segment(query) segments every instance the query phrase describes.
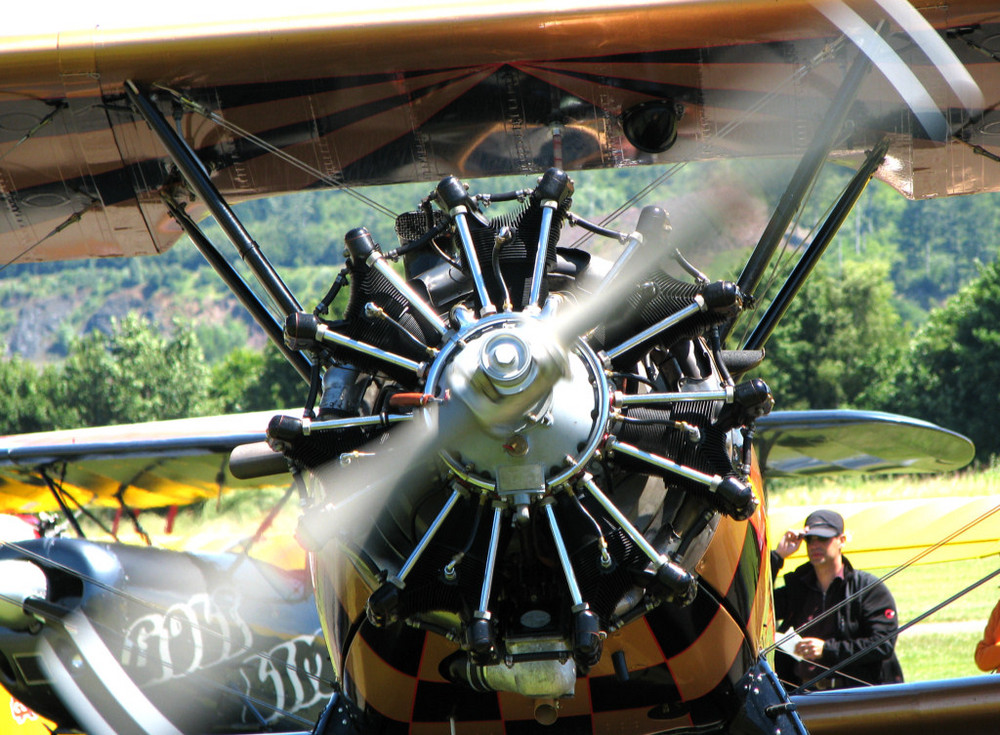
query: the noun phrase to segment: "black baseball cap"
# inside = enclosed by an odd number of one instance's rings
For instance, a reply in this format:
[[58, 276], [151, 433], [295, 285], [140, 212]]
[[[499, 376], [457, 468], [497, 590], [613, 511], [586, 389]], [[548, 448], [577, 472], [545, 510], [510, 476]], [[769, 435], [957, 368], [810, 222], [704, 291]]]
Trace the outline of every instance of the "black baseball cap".
[[831, 538], [842, 535], [844, 531], [844, 521], [842, 516], [833, 510], [816, 510], [808, 516], [804, 524], [803, 535]]

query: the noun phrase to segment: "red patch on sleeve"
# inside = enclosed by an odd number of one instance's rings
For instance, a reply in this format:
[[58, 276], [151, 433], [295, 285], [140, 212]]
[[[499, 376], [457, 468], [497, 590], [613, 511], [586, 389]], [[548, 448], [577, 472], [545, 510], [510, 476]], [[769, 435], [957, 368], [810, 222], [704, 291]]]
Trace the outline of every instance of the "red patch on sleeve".
[[896, 613], [893, 609], [889, 608], [884, 611], [884, 615], [887, 619], [891, 619], [890, 620], [894, 618]]

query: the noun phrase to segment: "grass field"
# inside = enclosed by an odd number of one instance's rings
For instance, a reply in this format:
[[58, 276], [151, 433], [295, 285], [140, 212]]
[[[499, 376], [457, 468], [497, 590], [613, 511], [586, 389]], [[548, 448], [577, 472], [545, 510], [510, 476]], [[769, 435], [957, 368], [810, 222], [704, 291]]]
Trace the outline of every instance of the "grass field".
[[[900, 634], [897, 644], [897, 652], [907, 681], [923, 681], [980, 674], [973, 661], [973, 654], [991, 610], [1000, 597], [1000, 575], [982, 585]], [[1000, 488], [1000, 471], [994, 467], [986, 471], [933, 477], [900, 477], [880, 479], [846, 478], [827, 478], [806, 483], [783, 482], [772, 486], [769, 495], [771, 505], [805, 505], [818, 507], [836, 503], [907, 498], [995, 496]], [[893, 574], [886, 583], [896, 599], [901, 627], [1000, 567], [1000, 540], [996, 555], [960, 561], [914, 565]], [[868, 569], [880, 577], [894, 571], [890, 569]], [[849, 544], [844, 551], [849, 556]]]
[[[974, 664], [973, 654], [991, 610], [1000, 595], [997, 583], [998, 576], [921, 622], [901, 632], [897, 645], [897, 653], [908, 681], [919, 681], [981, 674]], [[998, 568], [1000, 560], [992, 558], [909, 567], [887, 582], [897, 601], [900, 624], [904, 624]], [[881, 576], [888, 570], [869, 570]]]

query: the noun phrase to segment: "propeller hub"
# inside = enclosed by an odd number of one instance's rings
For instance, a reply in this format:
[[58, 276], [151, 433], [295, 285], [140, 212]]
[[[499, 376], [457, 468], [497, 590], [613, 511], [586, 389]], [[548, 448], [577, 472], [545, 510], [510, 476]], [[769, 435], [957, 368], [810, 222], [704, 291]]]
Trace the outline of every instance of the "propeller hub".
[[529, 382], [533, 372], [537, 374], [537, 370], [531, 371], [534, 366], [530, 347], [517, 333], [502, 331], [486, 338], [480, 352], [480, 369], [500, 394], [513, 394], [518, 392]]
[[548, 319], [541, 315], [497, 314], [466, 325], [460, 331], [460, 339], [451, 341], [441, 352], [428, 374], [427, 391], [451, 397], [440, 408], [440, 420], [454, 438], [446, 443], [439, 455], [453, 472], [469, 482], [501, 496], [543, 492], [546, 487], [563, 482], [594, 454], [607, 421], [608, 389], [601, 365], [593, 351], [581, 340], [566, 350], [552, 335]]

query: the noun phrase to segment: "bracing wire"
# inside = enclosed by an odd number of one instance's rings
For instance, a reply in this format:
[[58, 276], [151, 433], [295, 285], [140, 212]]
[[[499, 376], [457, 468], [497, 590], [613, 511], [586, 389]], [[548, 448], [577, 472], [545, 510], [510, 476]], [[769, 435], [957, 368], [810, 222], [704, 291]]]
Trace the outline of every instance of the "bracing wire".
[[242, 137], [287, 163], [333, 188], [341, 190], [375, 210], [392, 218], [396, 218], [397, 214], [383, 204], [351, 187], [340, 178], [332, 177], [247, 130], [227, 120], [219, 114], [208, 109], [178, 91], [158, 83], [155, 87], [169, 94], [186, 108], [198, 114], [225, 129]]
[[865, 655], [871, 650], [889, 639], [896, 638], [899, 634], [934, 614], [941, 609], [1000, 575], [1000, 567], [946, 599], [901, 626], [894, 631], [883, 636], [870, 646], [854, 654], [848, 658], [830, 667], [821, 674], [802, 684], [790, 693], [792, 695], [800, 693], [825, 678], [834, 674], [844, 675], [841, 670]]
[[[792, 235], [797, 230], [805, 209], [805, 202], [809, 200], [815, 187], [815, 179], [809, 186], [806, 195], [803, 199], [803, 206], [799, 208], [789, 227], [783, 236], [781, 247], [769, 267], [769, 274], [762, 286], [758, 288], [757, 293], [762, 297], [770, 292], [782, 272], [787, 272], [783, 267], [786, 257], [790, 257]], [[805, 236], [804, 241], [811, 241], [821, 224], [833, 209], [837, 200], [835, 199], [830, 202]], [[739, 344], [745, 344], [752, 328], [751, 322], [747, 319]], [[850, 184], [847, 183], [841, 193], [845, 192]]]

